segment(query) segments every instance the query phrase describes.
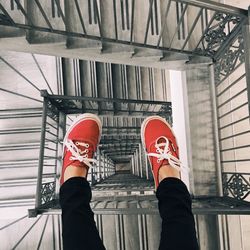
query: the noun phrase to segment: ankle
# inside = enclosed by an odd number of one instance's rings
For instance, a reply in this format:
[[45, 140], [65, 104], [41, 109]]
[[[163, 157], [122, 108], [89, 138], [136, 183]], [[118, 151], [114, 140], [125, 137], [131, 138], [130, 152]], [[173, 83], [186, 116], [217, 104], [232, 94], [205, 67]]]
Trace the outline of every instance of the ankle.
[[85, 177], [86, 179], [87, 175], [87, 171], [88, 172], [86, 167], [78, 167], [71, 165], [67, 167], [64, 173], [64, 182], [71, 178], [76, 177]]
[[170, 177], [172, 177], [180, 179], [180, 172], [174, 168], [169, 165], [163, 165], [159, 170], [159, 183], [164, 179]]

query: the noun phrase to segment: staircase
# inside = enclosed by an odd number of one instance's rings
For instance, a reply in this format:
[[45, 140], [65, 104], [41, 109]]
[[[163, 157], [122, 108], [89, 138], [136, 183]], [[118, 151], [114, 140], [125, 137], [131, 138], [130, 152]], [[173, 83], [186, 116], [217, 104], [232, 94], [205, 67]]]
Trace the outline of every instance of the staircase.
[[[55, 0], [49, 1], [1, 0], [0, 5], [0, 88], [1, 93], [0, 128], [0, 208], [4, 215], [0, 217], [0, 229], [1, 249], [62, 249], [60, 209], [58, 205], [58, 183], [61, 161], [61, 143], [66, 129], [78, 114], [87, 112], [99, 114], [103, 125], [103, 133], [96, 157], [98, 162], [89, 173], [88, 179], [92, 186], [93, 194], [92, 204], [98, 229], [107, 249], [157, 249], [159, 243], [160, 223], [149, 164], [144, 154], [140, 139], [140, 126], [145, 117], [152, 115], [160, 115], [173, 123], [169, 69], [186, 70], [187, 74], [190, 123], [196, 128], [191, 131], [191, 141], [193, 152], [193, 165], [190, 172], [190, 187], [193, 197], [193, 207], [201, 249], [234, 249], [224, 246], [227, 236], [220, 235], [229, 228], [223, 224], [220, 214], [249, 214], [248, 194], [244, 197], [245, 189], [241, 195], [239, 180], [237, 188], [231, 184], [234, 180], [231, 165], [228, 167], [225, 144], [221, 145], [222, 161], [217, 158], [216, 146], [209, 143], [217, 140], [214, 128], [217, 118], [225, 117], [229, 111], [220, 109], [219, 114], [208, 109], [202, 97], [212, 96], [217, 100], [209, 100], [215, 109], [224, 103], [228, 104], [232, 100], [230, 96], [222, 96], [230, 89], [224, 81], [234, 70], [239, 68], [244, 71], [241, 66], [242, 43], [235, 45], [237, 38], [241, 37], [241, 30], [247, 19], [247, 11], [229, 6], [205, 1], [151, 0], [147, 1], [141, 0], [77, 0], [69, 1]], [[224, 73], [223, 60], [231, 47], [240, 48], [232, 67]], [[211, 90], [207, 83], [208, 67], [213, 62], [217, 62], [215, 73], [217, 84], [216, 90]], [[224, 197], [222, 191], [210, 182], [222, 182], [220, 164], [225, 168], [223, 175]], [[197, 145], [194, 139], [202, 131], [201, 145]], [[198, 158], [194, 156], [198, 149], [204, 153]], [[219, 129], [229, 125], [219, 122]], [[246, 134], [249, 128], [247, 124], [242, 133]], [[222, 131], [219, 139], [227, 138]], [[204, 121], [196, 115], [201, 113]], [[237, 163], [243, 159], [234, 159]], [[30, 218], [26, 216], [28, 208]], [[205, 148], [211, 144], [213, 148]]]
[[[174, 69], [185, 67], [185, 62], [211, 63], [210, 57], [217, 57], [223, 52], [220, 45], [231, 39], [234, 34], [245, 20], [247, 12], [230, 6], [204, 1], [186, 1], [170, 0], [166, 1], [154, 0], [147, 1], [137, 0], [114, 1], [110, 0], [101, 1], [97, 0], [84, 0], [64, 1], [60, 0], [46, 1], [28, 1], [13, 0], [0, 2], [1, 16], [0, 23], [4, 25], [1, 32], [1, 48], [10, 50], [23, 51], [90, 60], [94, 58], [99, 61], [136, 65], [151, 66], [162, 68], [168, 67]], [[230, 22], [230, 28], [224, 30], [227, 22]], [[219, 39], [212, 40], [213, 34]], [[207, 33], [207, 38], [203, 35]]]

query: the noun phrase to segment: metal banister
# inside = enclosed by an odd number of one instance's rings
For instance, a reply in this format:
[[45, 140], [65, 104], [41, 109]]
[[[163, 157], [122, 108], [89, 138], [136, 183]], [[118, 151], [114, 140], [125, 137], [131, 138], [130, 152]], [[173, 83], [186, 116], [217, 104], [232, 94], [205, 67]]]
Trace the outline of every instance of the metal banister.
[[248, 11], [245, 9], [239, 8], [229, 5], [216, 2], [208, 0], [170, 0], [175, 2], [184, 3], [190, 5], [196, 6], [198, 7], [205, 8], [219, 12], [228, 13], [228, 14], [237, 15], [241, 15], [247, 17], [248, 15]]

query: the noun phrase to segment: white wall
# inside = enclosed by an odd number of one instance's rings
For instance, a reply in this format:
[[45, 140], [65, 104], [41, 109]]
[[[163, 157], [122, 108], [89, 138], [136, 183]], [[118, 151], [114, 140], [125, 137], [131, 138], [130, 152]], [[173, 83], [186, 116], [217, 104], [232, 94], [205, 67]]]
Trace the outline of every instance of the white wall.
[[[192, 163], [191, 150], [190, 143], [188, 139], [189, 130], [188, 107], [187, 103], [186, 78], [185, 72], [179, 71], [174, 71], [170, 70], [169, 78], [170, 78], [171, 99], [172, 103], [173, 123], [173, 129], [177, 138], [178, 143], [180, 151], [180, 159], [183, 165], [188, 168], [190, 167]], [[182, 179], [190, 190], [189, 174], [184, 172], [182, 174]]]

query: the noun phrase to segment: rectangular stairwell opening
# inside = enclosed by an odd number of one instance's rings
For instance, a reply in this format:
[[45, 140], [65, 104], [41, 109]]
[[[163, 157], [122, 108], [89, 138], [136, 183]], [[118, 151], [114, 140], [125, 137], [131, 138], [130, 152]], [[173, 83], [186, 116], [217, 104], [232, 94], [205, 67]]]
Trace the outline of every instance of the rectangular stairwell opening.
[[[160, 115], [171, 121], [171, 117], [172, 111], [170, 102], [147, 100], [141, 100], [110, 98], [94, 98], [71, 96], [50, 95], [45, 91], [40, 91], [43, 98], [43, 113], [38, 176], [36, 198], [36, 208], [29, 211], [31, 217], [41, 213], [58, 213], [59, 209], [58, 198], [59, 185], [58, 180], [59, 176], [62, 151], [62, 140], [67, 127], [76, 115], [87, 112], [96, 113], [100, 113], [100, 106], [102, 114], [100, 116], [103, 126], [103, 132], [97, 152], [95, 156], [98, 162], [89, 172], [88, 179], [93, 186], [104, 181], [116, 173], [119, 177], [125, 174], [129, 179], [129, 175], [137, 175], [137, 178], [144, 178], [146, 182], [138, 192], [136, 184], [139, 180], [131, 179], [126, 181], [132, 185], [126, 188], [126, 194], [152, 194], [153, 187], [147, 160], [143, 153], [140, 138], [140, 126], [145, 116], [154, 115]], [[125, 170], [121, 168], [121, 164], [126, 164]], [[121, 191], [124, 191], [124, 185], [121, 184]], [[54, 171], [48, 173], [48, 167]], [[117, 190], [113, 193], [120, 194]], [[98, 188], [93, 190], [95, 194]], [[142, 167], [147, 164], [147, 168]], [[107, 193], [110, 194], [107, 189]]]

